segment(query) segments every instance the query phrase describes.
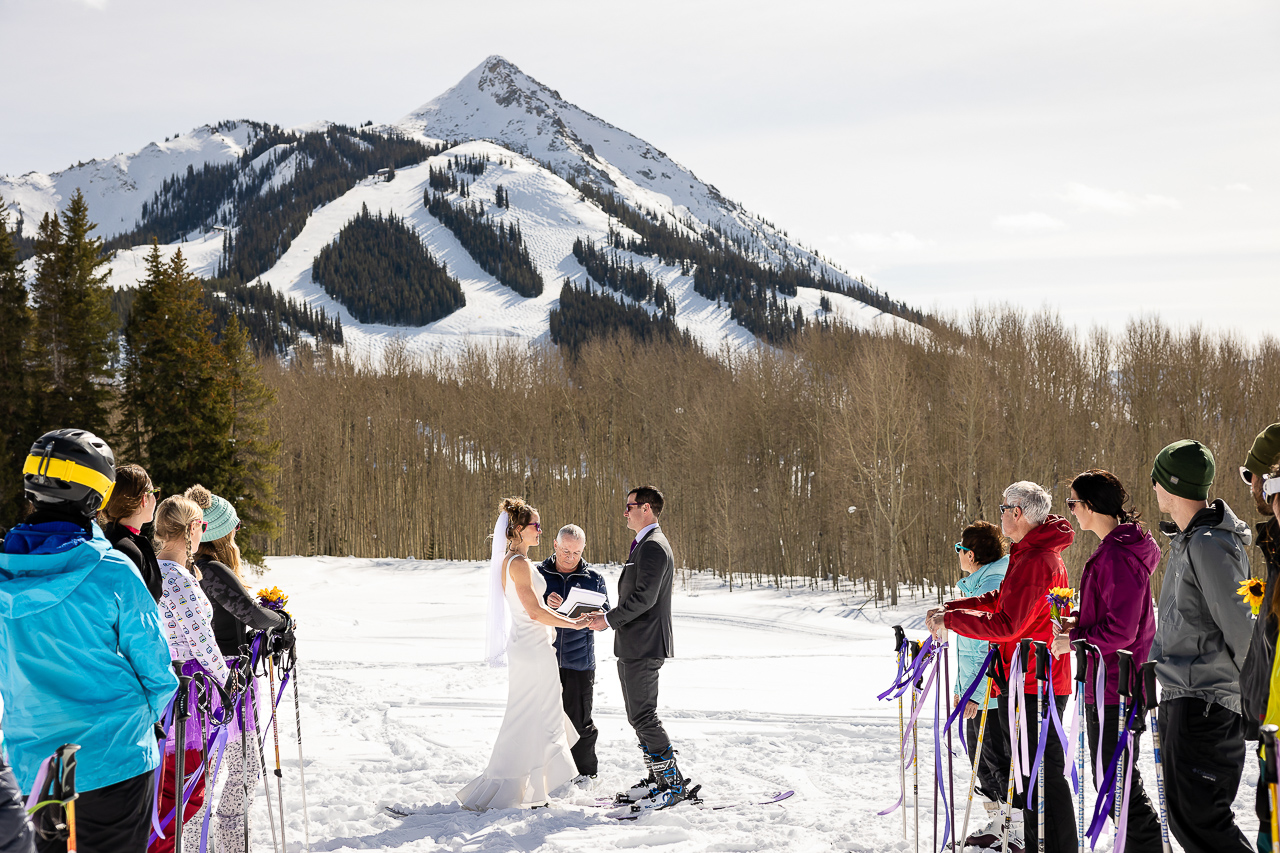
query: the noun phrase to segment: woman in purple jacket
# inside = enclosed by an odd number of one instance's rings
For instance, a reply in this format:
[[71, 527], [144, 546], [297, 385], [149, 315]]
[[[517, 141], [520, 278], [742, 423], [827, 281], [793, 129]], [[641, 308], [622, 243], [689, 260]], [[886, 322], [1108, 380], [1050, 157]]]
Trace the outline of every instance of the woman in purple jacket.
[[[1126, 508], [1130, 498], [1118, 478], [1103, 469], [1091, 469], [1073, 479], [1068, 505], [1080, 528], [1095, 533], [1101, 541], [1083, 569], [1080, 585], [1080, 606], [1076, 617], [1063, 619], [1063, 633], [1055, 634], [1054, 653], [1069, 651], [1069, 642], [1082, 639], [1101, 650], [1105, 663], [1105, 709], [1101, 735], [1104, 771], [1114, 752], [1117, 740], [1118, 680], [1117, 650], [1126, 649], [1132, 653], [1134, 668], [1147, 660], [1155, 633], [1154, 606], [1149, 582], [1161, 556], [1160, 547], [1138, 521], [1138, 513]], [[1162, 848], [1159, 821], [1135, 765], [1127, 783], [1129, 807], [1125, 853], [1158, 853]], [[1094, 692], [1096, 664], [1091, 657], [1086, 685], [1085, 719], [1092, 765], [1095, 769], [1099, 745], [1099, 724]], [[1138, 749], [1136, 733], [1133, 748]]]

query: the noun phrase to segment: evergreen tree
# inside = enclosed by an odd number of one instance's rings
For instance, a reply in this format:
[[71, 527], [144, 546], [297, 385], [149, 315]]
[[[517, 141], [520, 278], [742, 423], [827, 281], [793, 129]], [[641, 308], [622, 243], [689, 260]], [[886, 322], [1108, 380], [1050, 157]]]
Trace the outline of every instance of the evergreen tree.
[[32, 289], [34, 308], [33, 360], [36, 404], [41, 429], [76, 427], [105, 435], [108, 429], [112, 384], [110, 366], [117, 349], [106, 281], [108, 272], [101, 269], [108, 262], [102, 251], [102, 241], [90, 235], [97, 226], [89, 221], [87, 205], [78, 189], [61, 218], [45, 214], [36, 243], [36, 274]]
[[233, 480], [233, 448], [230, 439], [232, 417], [226, 387], [227, 362], [212, 337], [212, 316], [204, 306], [201, 281], [189, 272], [180, 249], [166, 266], [155, 243], [147, 260], [147, 279], [140, 285], [126, 331], [127, 352], [124, 420], [132, 434], [128, 445], [140, 450], [151, 478], [164, 495], [178, 493], [198, 481], [219, 495], [226, 495]]
[[[25, 355], [31, 320], [24, 278], [19, 265], [17, 248], [8, 230], [4, 215], [0, 212], [0, 527], [11, 527], [18, 519], [24, 500], [18, 474], [33, 438], [28, 375]], [[1, 198], [0, 211], [5, 210]]]
[[230, 436], [233, 452], [233, 467], [229, 490], [224, 496], [233, 503], [245, 528], [237, 541], [243, 556], [250, 562], [261, 565], [264, 555], [253, 545], [252, 534], [272, 538], [280, 535], [283, 513], [275, 502], [275, 486], [281, 441], [270, 437], [269, 412], [276, 400], [275, 393], [261, 379], [257, 360], [251, 348], [249, 336], [234, 316], [224, 329], [221, 350], [227, 366], [223, 382], [231, 415]]

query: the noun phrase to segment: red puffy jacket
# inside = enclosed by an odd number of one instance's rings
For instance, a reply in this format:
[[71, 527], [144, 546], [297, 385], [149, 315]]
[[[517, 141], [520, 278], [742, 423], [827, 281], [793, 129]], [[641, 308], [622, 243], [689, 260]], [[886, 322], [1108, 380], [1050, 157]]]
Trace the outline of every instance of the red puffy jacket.
[[[964, 636], [1000, 644], [1000, 654], [1008, 673], [1020, 639], [1027, 638], [1049, 643], [1053, 637], [1049, 603], [1046, 597], [1052, 587], [1068, 587], [1068, 575], [1060, 553], [1074, 541], [1074, 531], [1070, 523], [1061, 516], [1049, 515], [1044, 522], [1011, 546], [1008, 571], [1000, 588], [977, 597], [951, 600], [944, 605], [944, 624], [948, 629]], [[1072, 691], [1071, 658], [1069, 653], [1053, 658], [1053, 687], [1055, 695], [1070, 695]], [[1025, 693], [1036, 693], [1034, 653], [1026, 674]]]

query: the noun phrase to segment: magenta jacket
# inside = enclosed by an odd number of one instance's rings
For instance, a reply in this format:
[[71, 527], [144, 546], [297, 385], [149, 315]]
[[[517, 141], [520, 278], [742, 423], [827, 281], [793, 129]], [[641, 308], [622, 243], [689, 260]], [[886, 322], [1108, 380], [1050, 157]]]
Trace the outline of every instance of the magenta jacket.
[[[1150, 584], [1152, 575], [1161, 557], [1160, 547], [1149, 533], [1135, 523], [1126, 523], [1117, 526], [1099, 545], [1084, 567], [1081, 580], [1079, 623], [1071, 633], [1071, 640], [1083, 639], [1101, 649], [1104, 656], [1106, 671], [1105, 704], [1118, 704], [1117, 651], [1124, 648], [1132, 652], [1134, 669], [1148, 659], [1155, 632], [1154, 606]], [[1096, 665], [1091, 656], [1086, 684], [1086, 700], [1093, 704]]]

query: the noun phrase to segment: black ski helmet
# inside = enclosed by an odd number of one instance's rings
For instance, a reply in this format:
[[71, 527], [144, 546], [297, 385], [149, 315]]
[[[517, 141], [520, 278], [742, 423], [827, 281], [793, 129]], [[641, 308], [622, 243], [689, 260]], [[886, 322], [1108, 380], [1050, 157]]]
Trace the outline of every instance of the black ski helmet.
[[41, 509], [61, 508], [92, 517], [109, 498], [115, 482], [114, 454], [105, 441], [88, 431], [75, 429], [62, 429], [46, 433], [34, 442], [23, 468], [24, 487], [27, 498]]

